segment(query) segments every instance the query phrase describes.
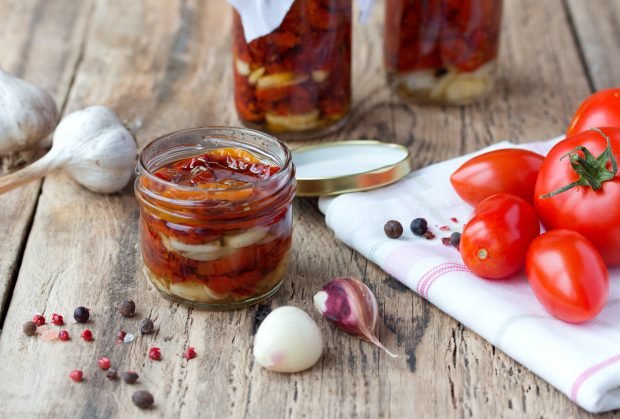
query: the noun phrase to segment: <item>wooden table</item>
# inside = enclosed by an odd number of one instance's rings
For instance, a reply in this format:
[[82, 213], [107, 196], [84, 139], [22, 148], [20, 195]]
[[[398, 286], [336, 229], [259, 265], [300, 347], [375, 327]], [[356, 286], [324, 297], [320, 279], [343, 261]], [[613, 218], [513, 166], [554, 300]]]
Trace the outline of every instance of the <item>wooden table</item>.
[[[284, 287], [272, 301], [247, 310], [219, 313], [197, 311], [167, 302], [146, 283], [137, 247], [137, 207], [131, 185], [120, 195], [102, 196], [90, 193], [60, 173], [0, 197], [0, 416], [9, 418], [42, 416], [91, 417], [303, 417], [570, 417], [587, 415], [562, 394], [336, 240], [311, 199], [296, 199], [293, 261]], [[230, 10], [224, 0], [107, 0], [0, 0], [0, 66], [49, 90], [65, 114], [92, 104], [105, 104], [115, 109], [135, 132], [141, 145], [171, 130], [210, 124], [238, 124], [232, 102], [230, 53]], [[462, 108], [424, 108], [404, 105], [386, 87], [381, 64], [383, 7], [380, 3], [367, 26], [356, 25], [354, 37], [354, 100], [350, 123], [331, 138], [366, 138], [393, 141], [410, 146], [417, 168], [505, 139], [524, 141], [550, 138], [562, 132], [580, 101], [593, 91], [620, 83], [620, 47], [619, 40], [620, 0], [506, 0], [500, 62], [501, 76], [494, 96], [479, 105]], [[310, 298], [328, 278], [350, 274], [365, 279], [376, 292], [382, 311], [380, 336], [386, 345], [404, 355], [394, 361], [373, 346], [338, 332], [319, 320], [327, 344], [324, 359], [308, 372], [292, 375], [276, 375], [256, 366], [251, 355], [253, 333], [261, 319], [273, 307], [291, 304], [307, 309], [317, 320]], [[72, 342], [50, 343], [23, 335], [22, 324], [36, 312], [58, 312], [69, 318], [78, 304], [92, 308], [93, 344], [79, 340], [80, 325], [68, 324]], [[140, 386], [108, 381], [96, 366], [96, 358], [107, 355], [120, 370], [134, 369], [140, 373]], [[117, 330], [136, 331], [140, 316], [155, 318], [159, 333], [120, 345], [114, 343]], [[130, 401], [133, 388], [148, 388], [156, 396], [155, 410], [139, 412]], [[139, 318], [123, 319], [116, 312], [119, 303], [130, 297], [137, 302]], [[145, 357], [148, 347], [160, 346], [164, 360], [152, 363]], [[76, 385], [67, 376], [74, 367], [84, 369], [87, 381]], [[182, 350], [192, 344], [200, 355], [189, 363], [181, 358]]]

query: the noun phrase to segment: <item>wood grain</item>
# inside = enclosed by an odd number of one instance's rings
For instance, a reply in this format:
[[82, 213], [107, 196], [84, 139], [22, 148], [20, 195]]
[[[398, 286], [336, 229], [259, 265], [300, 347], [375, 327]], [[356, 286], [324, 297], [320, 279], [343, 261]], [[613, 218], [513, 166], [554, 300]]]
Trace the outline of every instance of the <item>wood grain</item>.
[[616, 1], [598, 0], [585, 1], [581, 0], [566, 0], [571, 17], [574, 22], [575, 32], [579, 40], [581, 54], [584, 56], [584, 61], [593, 89], [597, 90], [620, 86], [620, 57], [617, 53], [618, 49], [618, 40], [620, 40], [620, 2]]
[[[293, 260], [284, 287], [272, 301], [250, 309], [222, 313], [191, 310], [163, 300], [144, 278], [137, 244], [137, 208], [130, 185], [121, 195], [102, 196], [89, 193], [61, 174], [46, 177], [0, 342], [0, 412], [8, 417], [56, 416], [79, 417], [380, 417], [588, 417], [564, 396], [473, 333], [420, 298], [333, 237], [312, 199], [296, 199]], [[349, 124], [330, 138], [374, 138], [396, 141], [411, 147], [417, 168], [504, 139], [523, 141], [549, 138], [563, 131], [574, 108], [590, 89], [562, 1], [507, 0], [497, 92], [482, 104], [466, 108], [424, 108], [405, 105], [387, 90], [381, 66], [382, 3], [368, 25], [355, 27], [354, 106]], [[141, 145], [166, 132], [197, 125], [238, 124], [232, 105], [229, 54], [230, 11], [224, 1], [112, 0], [95, 4], [67, 105], [68, 112], [97, 102], [113, 107], [135, 131]], [[255, 365], [251, 354], [252, 336], [261, 319], [274, 307], [290, 304], [304, 308], [318, 321], [324, 333], [326, 352], [320, 363], [307, 372], [290, 375], [273, 374]], [[381, 340], [403, 356], [394, 361], [370, 344], [335, 331], [315, 314], [310, 298], [325, 281], [340, 274], [363, 277], [377, 295], [382, 312]], [[67, 324], [73, 340], [65, 343], [48, 343], [22, 335], [21, 325], [34, 311], [59, 312], [69, 318], [76, 305], [90, 306], [95, 341], [87, 344], [78, 338], [83, 325]], [[108, 356], [119, 370], [136, 369], [141, 382], [134, 387], [107, 380], [95, 364], [99, 356]], [[120, 328], [135, 333], [141, 316], [154, 318], [158, 333], [138, 338], [131, 344], [115, 344], [115, 334]], [[156, 407], [152, 412], [140, 412], [129, 402], [133, 388], [147, 388], [155, 395]], [[137, 301], [138, 317], [126, 320], [117, 314], [117, 306], [127, 297]], [[73, 368], [83, 368], [87, 381], [79, 385], [67, 378]], [[151, 345], [162, 348], [162, 362], [149, 361], [145, 354]], [[199, 357], [187, 363], [180, 355], [189, 344], [195, 346]], [[0, 48], [12, 50], [17, 47], [2, 42]], [[0, 2], [0, 14], [11, 6]]]
[[[1, 44], [0, 66], [15, 76], [23, 78], [44, 88], [51, 94], [61, 110], [72, 83], [72, 77], [80, 60], [82, 40], [90, 9], [90, 1], [85, 1], [74, 7], [72, 0], [61, 0], [50, 2], [43, 0], [26, 2], [14, 0], [0, 3], [0, 12], [2, 23], [0, 27], [0, 46]], [[0, 197], [0, 253], [0, 329], [8, 305], [8, 301], [14, 282], [40, 190], [40, 182], [34, 182], [29, 185]], [[41, 153], [21, 153], [20, 157], [31, 158]], [[0, 157], [0, 167], [4, 163]]]

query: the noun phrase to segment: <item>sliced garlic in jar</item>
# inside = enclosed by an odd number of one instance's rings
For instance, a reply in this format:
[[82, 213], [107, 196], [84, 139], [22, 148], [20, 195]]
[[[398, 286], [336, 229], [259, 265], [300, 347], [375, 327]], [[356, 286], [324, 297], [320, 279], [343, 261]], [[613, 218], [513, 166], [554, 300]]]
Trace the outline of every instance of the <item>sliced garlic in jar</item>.
[[491, 84], [490, 79], [478, 77], [467, 76], [465, 77], [458, 77], [449, 84], [446, 89], [444, 95], [445, 99], [451, 102], [455, 102], [468, 101], [474, 98], [484, 96], [487, 92], [491, 90]]
[[250, 85], [255, 85], [260, 78], [262, 77], [265, 72], [265, 68], [263, 66], [252, 71], [249, 76], [248, 81]]
[[238, 58], [236, 58], [235, 61], [235, 66], [237, 73], [238, 74], [242, 76], [249, 76], [250, 74], [250, 67], [249, 63]]
[[404, 85], [407, 89], [411, 91], [428, 90], [432, 89], [437, 83], [438, 79], [435, 75], [435, 70], [423, 70], [421, 71], [416, 71], [402, 76], [402, 80]]
[[254, 244], [258, 242], [266, 236], [269, 231], [269, 227], [265, 227], [257, 226], [259, 227], [254, 227], [242, 233], [237, 234], [223, 237], [224, 245], [233, 248], [241, 248], [249, 246]]
[[435, 85], [430, 91], [429, 96], [430, 98], [435, 99], [442, 98], [446, 89], [450, 84], [456, 77], [458, 73], [453, 70], [449, 70], [447, 73], [440, 77]]
[[174, 238], [168, 238], [169, 247], [173, 250], [181, 252], [202, 253], [206, 253], [215, 252], [220, 250], [222, 246], [220, 240], [215, 240], [207, 243], [201, 244], [188, 244], [180, 241]]
[[276, 73], [262, 76], [258, 80], [256, 84], [258, 89], [264, 89], [271, 88], [284, 87], [302, 83], [308, 80], [308, 76], [304, 74], [297, 74], [289, 72], [284, 72], [282, 73]]
[[279, 115], [275, 113], [266, 113], [265, 117], [268, 124], [274, 129], [297, 131], [312, 129], [318, 126], [320, 122], [319, 117], [320, 111], [316, 109], [307, 113], [299, 114]]
[[328, 79], [328, 75], [329, 77], [329, 72], [325, 70], [315, 70], [311, 72], [311, 74], [312, 80], [316, 83], [321, 83]]
[[169, 287], [170, 292], [175, 295], [186, 300], [198, 302], [207, 302], [223, 298], [224, 297], [216, 293], [215, 293], [206, 286], [200, 283], [193, 281], [187, 281], [185, 282], [171, 283]]

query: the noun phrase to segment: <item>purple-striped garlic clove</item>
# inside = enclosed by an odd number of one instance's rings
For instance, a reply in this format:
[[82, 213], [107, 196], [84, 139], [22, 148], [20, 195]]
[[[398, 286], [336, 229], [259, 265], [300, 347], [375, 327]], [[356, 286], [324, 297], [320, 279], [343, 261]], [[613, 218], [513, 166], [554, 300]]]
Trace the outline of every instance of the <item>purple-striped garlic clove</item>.
[[373, 293], [364, 283], [357, 279], [349, 277], [340, 277], [334, 279], [325, 285], [313, 298], [315, 307], [324, 317], [338, 328], [346, 332], [371, 342], [383, 350], [392, 357], [398, 357], [385, 347], [375, 335], [379, 312], [377, 302]]

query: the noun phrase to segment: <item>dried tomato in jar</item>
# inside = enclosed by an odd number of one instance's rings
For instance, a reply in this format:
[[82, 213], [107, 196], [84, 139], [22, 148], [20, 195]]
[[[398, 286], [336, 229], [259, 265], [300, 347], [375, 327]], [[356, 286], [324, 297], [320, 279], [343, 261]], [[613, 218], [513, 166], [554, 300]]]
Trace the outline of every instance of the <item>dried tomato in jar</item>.
[[350, 107], [351, 85], [351, 46], [352, 0], [295, 0], [280, 26], [273, 32], [247, 43], [239, 14], [234, 10], [233, 23], [233, 63], [235, 104], [240, 120], [247, 126], [277, 134], [282, 137], [293, 139], [309, 138], [322, 135], [339, 127], [344, 123]]
[[145, 269], [152, 283], [164, 296], [181, 303], [207, 309], [231, 309], [256, 303], [274, 294], [281, 285], [291, 247], [292, 225], [292, 201], [295, 191], [295, 172], [289, 150], [275, 138], [250, 129], [217, 127], [182, 130], [156, 139], [143, 150], [140, 156], [135, 191], [140, 204], [140, 243]]
[[386, 0], [386, 10], [384, 44], [384, 60], [389, 82], [400, 96], [415, 103], [466, 104], [474, 102], [486, 96], [492, 90], [496, 72], [502, 9], [502, 0]]

